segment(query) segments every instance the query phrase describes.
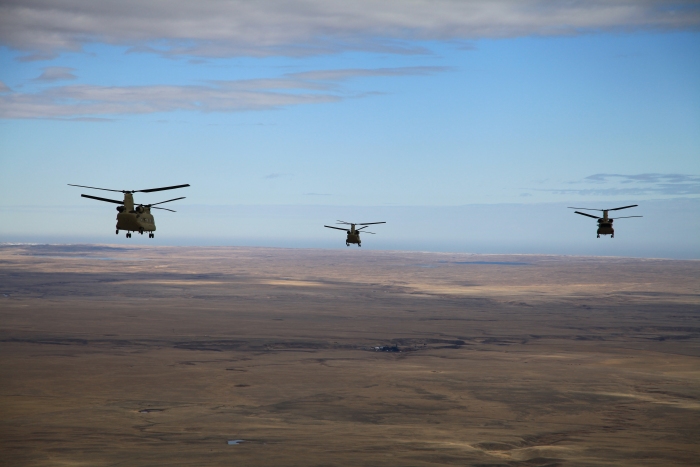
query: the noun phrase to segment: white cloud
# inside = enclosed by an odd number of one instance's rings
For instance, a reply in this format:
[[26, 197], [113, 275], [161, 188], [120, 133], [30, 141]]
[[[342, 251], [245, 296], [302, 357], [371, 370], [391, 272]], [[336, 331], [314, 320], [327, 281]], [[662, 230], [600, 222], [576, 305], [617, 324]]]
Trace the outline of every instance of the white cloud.
[[367, 50], [409, 53], [422, 51], [405, 42], [415, 40], [461, 40], [511, 37], [529, 35], [568, 35], [600, 30], [677, 29], [697, 29], [700, 24], [700, 4], [691, 0], [609, 0], [571, 1], [531, 0], [310, 0], [200, 0], [195, 2], [187, 0], [160, 1], [156, 0], [4, 0], [0, 5], [0, 43], [15, 49], [30, 52], [26, 59], [41, 59], [62, 50], [79, 50], [86, 43], [99, 42], [132, 46], [134, 50], [204, 57], [286, 55], [292, 56], [340, 52], [347, 50]]
[[672, 174], [652, 173], [634, 174], [630, 175], [626, 174], [614, 174], [598, 173], [585, 178], [584, 182], [602, 183], [614, 181], [618, 181], [625, 184], [633, 183], [644, 184], [677, 184], [692, 183], [696, 184], [700, 183], [700, 177], [694, 175], [684, 174]]
[[267, 109], [300, 104], [319, 103], [340, 100], [334, 95], [272, 92], [262, 89], [246, 91], [228, 89], [224, 86], [169, 86], [165, 85], [151, 86], [115, 86], [77, 85], [58, 87], [34, 94], [7, 94], [0, 96], [0, 118], [61, 118], [81, 116], [140, 114], [167, 112], [182, 110], [206, 112], [225, 112]]
[[[662, 195], [684, 196], [691, 195], [700, 195], [700, 176], [689, 174], [668, 174], [654, 173], [632, 174], [611, 174], [599, 173], [587, 177], [580, 181], [569, 183], [573, 184], [585, 184], [589, 186], [578, 188], [556, 189], [539, 191], [549, 191], [557, 194], [591, 196], [636, 196], [657, 194]], [[589, 187], [592, 183], [596, 187]]]
[[321, 70], [289, 74], [288, 76], [298, 79], [304, 80], [323, 81], [341, 81], [352, 78], [368, 77], [387, 76], [431, 75], [437, 72], [448, 71], [453, 69], [449, 67], [419, 66], [414, 67], [385, 68], [369, 69], [351, 69], [329, 70]]
[[75, 69], [68, 67], [45, 67], [41, 75], [34, 80], [38, 81], [47, 82], [51, 82], [65, 80], [73, 80], [78, 78], [72, 73]]
[[338, 101], [346, 97], [338, 88], [338, 83], [352, 77], [420, 75], [445, 71], [445, 67], [408, 67], [399, 68], [335, 70], [288, 74], [276, 79], [259, 79], [232, 81], [219, 81], [203, 85], [100, 86], [88, 85], [57, 86], [35, 93], [5, 93], [0, 96], [0, 119], [21, 118], [45, 118], [80, 119], [129, 114], [143, 114], [169, 112], [181, 110], [203, 112], [229, 112], [270, 109], [303, 104], [314, 104]]

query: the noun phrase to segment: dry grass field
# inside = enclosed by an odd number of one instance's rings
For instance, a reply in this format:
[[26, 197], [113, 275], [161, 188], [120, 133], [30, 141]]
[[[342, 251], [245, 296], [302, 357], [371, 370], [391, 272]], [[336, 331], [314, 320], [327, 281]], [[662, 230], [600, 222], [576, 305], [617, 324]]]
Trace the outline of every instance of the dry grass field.
[[20, 245], [0, 247], [0, 464], [11, 466], [530, 466], [645, 466], [700, 465], [700, 261], [542, 256], [505, 256], [365, 251], [361, 249], [321, 250]]

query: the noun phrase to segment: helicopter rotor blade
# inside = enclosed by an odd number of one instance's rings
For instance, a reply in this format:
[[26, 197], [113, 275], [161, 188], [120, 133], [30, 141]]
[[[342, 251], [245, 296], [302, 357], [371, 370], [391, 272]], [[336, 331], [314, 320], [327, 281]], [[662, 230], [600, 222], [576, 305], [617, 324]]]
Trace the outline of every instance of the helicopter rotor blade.
[[181, 185], [171, 186], [158, 188], [139, 190], [134, 190], [134, 192], [144, 192], [144, 193], [160, 191], [175, 189], [187, 187], [191, 186], [188, 184], [183, 184]]
[[632, 205], [621, 207], [609, 209], [601, 209], [587, 208], [573, 207], [569, 207], [567, 208], [576, 209], [588, 210], [601, 211], [613, 211], [625, 209], [633, 207], [637, 207], [638, 205], [634, 204], [636, 205]]
[[187, 197], [181, 197], [173, 199], [172, 199], [160, 202], [147, 205], [144, 206], [149, 206], [149, 207], [174, 201], [177, 200], [184, 199]]
[[611, 218], [614, 219], [628, 218], [639, 217], [644, 217], [642, 216], [621, 216], [623, 217]]
[[80, 196], [83, 197], [101, 201], [108, 202], [116, 204], [123, 205], [123, 201], [121, 201], [109, 199], [83, 194]]
[[97, 187], [86, 186], [71, 184], [67, 184], [70, 186], [80, 187], [100, 190], [127, 193], [144, 192], [144, 193], [160, 191], [187, 187], [191, 186], [189, 184], [185, 184], [173, 186], [157, 188], [140, 190], [117, 190], [101, 188]]
[[344, 221], [338, 220], [336, 221], [341, 224], [351, 225], [352, 223]]
[[607, 210], [609, 211], [613, 211], [625, 209], [633, 207], [637, 207], [638, 205], [634, 204], [636, 205], [632, 205], [616, 208]]
[[379, 222], [363, 223], [358, 223], [355, 225], [361, 225], [365, 226], [377, 224], [383, 224], [387, 222], [381, 221], [383, 222]]
[[153, 209], [157, 209], [166, 210], [172, 212], [176, 212], [176, 211], [171, 209], [159, 207], [153, 207]]
[[107, 191], [118, 192], [122, 193], [125, 191], [123, 190], [117, 190], [109, 189], [94, 187], [71, 184], [67, 184], [70, 186], [87, 188], [100, 190]]
[[591, 215], [586, 213], [578, 212], [580, 211], [575, 211], [575, 213], [585, 216], [590, 217], [595, 219], [599, 219], [599, 217], [597, 216]]
[[[361, 233], [366, 234], [364, 233], [368, 234], [372, 234], [374, 235], [375, 233], [367, 231], [364, 231]], [[359, 234], [359, 231], [358, 232]]]
[[347, 229], [331, 226], [324, 225], [324, 227], [333, 229], [340, 230], [347, 232], [350, 232]]

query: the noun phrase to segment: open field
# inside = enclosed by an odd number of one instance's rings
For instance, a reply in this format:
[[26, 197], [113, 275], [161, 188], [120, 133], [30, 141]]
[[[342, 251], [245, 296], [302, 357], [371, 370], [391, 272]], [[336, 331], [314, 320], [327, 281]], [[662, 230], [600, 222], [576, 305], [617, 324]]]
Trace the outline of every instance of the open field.
[[153, 466], [158, 465], [409, 466], [641, 466], [700, 465], [700, 261], [683, 261], [551, 256], [504, 256], [340, 250], [295, 250], [252, 248], [195, 248], [21, 245], [0, 247], [0, 465], [22, 466]]

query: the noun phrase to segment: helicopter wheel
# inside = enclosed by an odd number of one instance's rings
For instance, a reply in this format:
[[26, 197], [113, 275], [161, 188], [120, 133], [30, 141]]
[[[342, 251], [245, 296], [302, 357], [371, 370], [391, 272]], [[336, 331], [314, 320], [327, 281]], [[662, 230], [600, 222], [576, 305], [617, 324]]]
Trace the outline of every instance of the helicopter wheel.
[[116, 232], [117, 236], [119, 233], [119, 229], [117, 229]]
[[126, 234], [126, 238], [131, 238], [131, 233], [127, 232]]
[[361, 244], [358, 243], [358, 247], [361, 247]]
[[614, 233], [612, 236], [611, 234], [611, 239], [614, 238]]
[[600, 235], [597, 235], [597, 238], [600, 238]]

